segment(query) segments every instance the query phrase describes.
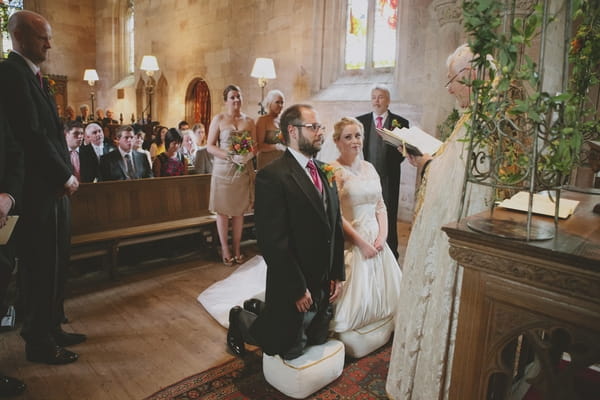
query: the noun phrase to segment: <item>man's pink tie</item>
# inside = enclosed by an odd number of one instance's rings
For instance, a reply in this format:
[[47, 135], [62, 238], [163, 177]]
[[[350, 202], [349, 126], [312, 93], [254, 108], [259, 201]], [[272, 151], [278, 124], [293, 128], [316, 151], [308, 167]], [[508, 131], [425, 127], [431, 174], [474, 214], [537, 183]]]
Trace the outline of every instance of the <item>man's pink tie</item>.
[[382, 116], [377, 116], [376, 119], [376, 128], [378, 129], [382, 129], [383, 126], [382, 121]]
[[309, 160], [307, 164], [307, 168], [309, 169], [309, 172], [315, 186], [319, 192], [319, 193], [323, 193], [323, 189], [322, 182], [317, 171], [317, 168], [313, 160], [311, 160], [313, 159]]
[[36, 76], [39, 82], [40, 86], [43, 89], [44, 88], [43, 81], [42, 77], [40, 72], [38, 71], [36, 74]]
[[79, 181], [80, 179], [80, 164], [79, 155], [77, 150], [71, 150], [70, 155], [71, 163], [73, 167], [74, 175]]

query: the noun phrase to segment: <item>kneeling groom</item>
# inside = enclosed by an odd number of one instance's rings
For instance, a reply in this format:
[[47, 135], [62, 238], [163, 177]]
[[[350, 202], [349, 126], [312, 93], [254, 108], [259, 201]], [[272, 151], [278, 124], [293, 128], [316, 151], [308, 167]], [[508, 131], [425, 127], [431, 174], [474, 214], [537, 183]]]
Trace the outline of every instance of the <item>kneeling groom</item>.
[[[244, 342], [260, 346], [265, 353], [271, 355], [279, 354], [283, 359], [292, 359], [301, 355], [307, 346], [325, 343], [328, 336], [329, 322], [333, 315], [331, 304], [341, 292], [341, 283], [345, 278], [343, 254], [343, 236], [337, 189], [335, 184], [323, 170], [323, 164], [313, 159], [323, 144], [324, 127], [319, 123], [317, 111], [308, 105], [294, 105], [285, 110], [281, 117], [281, 128], [288, 148], [282, 157], [272, 162], [259, 171], [256, 179], [255, 220], [258, 244], [267, 264], [266, 293], [265, 304], [258, 305], [254, 302], [245, 302], [245, 309], [236, 306], [230, 311], [227, 344], [235, 355], [244, 355]], [[251, 312], [260, 308], [260, 313]]]

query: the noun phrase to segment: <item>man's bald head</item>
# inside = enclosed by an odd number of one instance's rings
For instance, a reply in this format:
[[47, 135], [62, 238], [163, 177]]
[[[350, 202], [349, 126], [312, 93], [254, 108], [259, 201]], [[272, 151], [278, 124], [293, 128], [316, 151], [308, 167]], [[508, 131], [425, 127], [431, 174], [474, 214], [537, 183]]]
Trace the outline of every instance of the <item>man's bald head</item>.
[[52, 35], [51, 27], [46, 19], [42, 16], [34, 12], [26, 10], [16, 11], [9, 19], [7, 27], [12, 40], [13, 46], [16, 51], [29, 59], [37, 65], [46, 60], [47, 52], [51, 47], [50, 42]]

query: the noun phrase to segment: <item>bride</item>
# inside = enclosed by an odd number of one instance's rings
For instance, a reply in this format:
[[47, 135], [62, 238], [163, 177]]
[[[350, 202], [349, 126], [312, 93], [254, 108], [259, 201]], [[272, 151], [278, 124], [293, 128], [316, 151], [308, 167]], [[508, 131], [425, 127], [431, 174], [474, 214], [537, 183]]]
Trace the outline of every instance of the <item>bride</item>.
[[[390, 249], [386, 244], [387, 228], [386, 208], [383, 202], [379, 177], [371, 164], [360, 159], [363, 141], [363, 125], [355, 118], [343, 118], [335, 125], [333, 139], [341, 155], [332, 164], [335, 170], [335, 179], [339, 190], [346, 244], [345, 258], [347, 279], [341, 296], [337, 303], [331, 329], [337, 332], [352, 330], [393, 315], [399, 295], [401, 271]], [[198, 296], [198, 300], [222, 326], [227, 327], [229, 310], [235, 305], [242, 305], [244, 301], [250, 298], [262, 298], [264, 292], [266, 275], [266, 265], [262, 257], [256, 256], [241, 266], [227, 278], [212, 285]]]
[[397, 304], [402, 273], [394, 256], [386, 241], [388, 229], [386, 209], [383, 200], [379, 176], [372, 164], [361, 159], [364, 128], [356, 118], [344, 117], [334, 125], [333, 139], [341, 155], [332, 164], [335, 170], [335, 178], [339, 193], [346, 246], [345, 256], [346, 278], [342, 294], [336, 305], [331, 329], [336, 332], [343, 332], [359, 328], [394, 314]]

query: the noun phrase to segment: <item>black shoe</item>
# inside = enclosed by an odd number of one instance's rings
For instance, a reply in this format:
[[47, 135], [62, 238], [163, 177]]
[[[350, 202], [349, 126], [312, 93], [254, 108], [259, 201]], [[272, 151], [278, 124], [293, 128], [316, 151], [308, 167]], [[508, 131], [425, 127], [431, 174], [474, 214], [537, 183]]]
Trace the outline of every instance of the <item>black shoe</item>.
[[82, 343], [87, 339], [86, 335], [77, 333], [70, 333], [66, 332], [61, 329], [52, 335], [57, 345], [61, 347], [66, 347], [71, 346]]
[[26, 343], [26, 357], [28, 361], [49, 364], [58, 365], [71, 363], [77, 361], [79, 355], [55, 344], [48, 343], [44, 344], [32, 344]]
[[16, 396], [24, 392], [26, 385], [21, 381], [17, 379], [11, 377], [0, 375], [0, 397], [4, 398]]
[[235, 355], [240, 357], [244, 355], [246, 351], [244, 341], [240, 330], [238, 317], [243, 308], [236, 306], [231, 309], [229, 315], [229, 327], [227, 335], [227, 344], [231, 352]]
[[248, 300], [244, 301], [243, 306], [244, 309], [257, 315], [259, 315], [262, 307], [263, 302], [260, 300], [253, 298]]

